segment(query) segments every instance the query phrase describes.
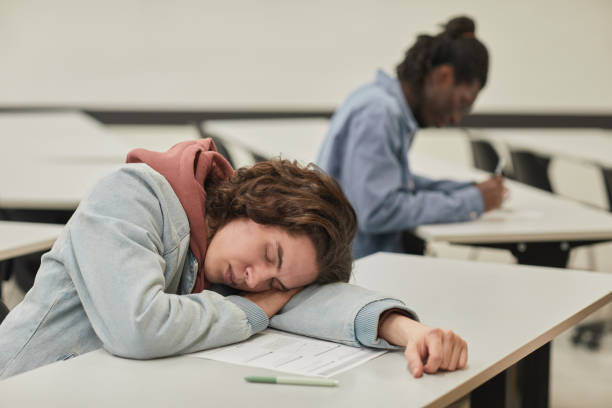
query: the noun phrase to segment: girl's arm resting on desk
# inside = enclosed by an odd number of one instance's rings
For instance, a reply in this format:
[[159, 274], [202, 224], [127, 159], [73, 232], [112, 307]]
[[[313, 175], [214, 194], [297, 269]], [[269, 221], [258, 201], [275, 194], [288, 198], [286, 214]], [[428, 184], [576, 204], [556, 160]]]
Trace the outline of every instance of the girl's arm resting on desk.
[[451, 371], [465, 367], [467, 360], [467, 344], [463, 339], [451, 331], [428, 327], [418, 322], [416, 315], [400, 301], [352, 284], [338, 283], [325, 285], [311, 285], [295, 295], [280, 312], [271, 318], [271, 327], [295, 333], [342, 343], [354, 346], [362, 346], [391, 349], [405, 348], [404, 352], [411, 371], [415, 377], [420, 377], [423, 372], [434, 373], [440, 370]]
[[323, 285], [310, 285], [292, 297], [279, 313], [271, 317], [270, 326], [274, 328], [298, 334], [314, 337], [358, 347], [361, 346], [392, 349], [401, 347], [391, 345], [386, 341], [378, 336], [378, 329], [379, 317], [387, 310], [396, 308], [402, 310], [408, 315], [416, 319], [416, 315], [411, 311], [400, 301], [366, 289], [356, 285], [344, 283], [334, 283]]
[[421, 377], [423, 373], [432, 374], [440, 370], [452, 371], [464, 368], [467, 363], [468, 351], [466, 341], [450, 330], [445, 330], [429, 327], [400, 314], [392, 313], [381, 323], [379, 335], [392, 344], [405, 346], [405, 356], [414, 377]]

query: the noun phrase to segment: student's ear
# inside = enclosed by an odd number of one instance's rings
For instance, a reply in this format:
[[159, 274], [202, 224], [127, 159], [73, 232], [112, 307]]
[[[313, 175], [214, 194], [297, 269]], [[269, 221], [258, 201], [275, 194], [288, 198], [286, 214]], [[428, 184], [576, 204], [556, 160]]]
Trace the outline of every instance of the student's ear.
[[454, 68], [449, 64], [443, 64], [434, 68], [430, 73], [430, 76], [432, 83], [438, 87], [447, 88], [454, 85]]

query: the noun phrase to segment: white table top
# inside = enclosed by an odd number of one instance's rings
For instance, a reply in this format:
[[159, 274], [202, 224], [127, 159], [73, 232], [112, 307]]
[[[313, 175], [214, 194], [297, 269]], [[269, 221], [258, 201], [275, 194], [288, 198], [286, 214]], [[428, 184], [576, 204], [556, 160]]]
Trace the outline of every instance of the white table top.
[[64, 226], [62, 225], [35, 223], [0, 221], [0, 260], [12, 258], [31, 253], [49, 249], [58, 237]]
[[3, 403], [12, 407], [48, 406], [77, 407], [85, 406], [96, 407], [114, 406], [119, 407], [146, 406], [153, 407], [209, 405], [214, 406], [254, 406], [286, 407], [289, 400], [292, 407], [330, 406], [339, 407], [374, 406], [383, 402], [387, 407], [414, 406], [445, 406], [518, 361], [612, 299], [612, 276], [604, 274], [547, 268], [437, 259], [393, 254], [377, 254], [357, 262], [354, 280], [358, 284], [399, 297], [418, 312], [422, 321], [432, 325], [453, 329], [468, 341], [470, 353], [468, 368], [457, 372], [427, 375], [417, 380], [412, 378], [401, 352], [389, 353], [338, 376], [341, 385], [337, 388], [309, 387], [251, 384], [242, 380], [245, 375], [266, 375], [269, 371], [182, 356], [148, 361], [136, 361], [113, 357], [101, 350], [64, 362], [59, 362], [0, 382], [0, 393]]
[[92, 118], [80, 112], [38, 112], [34, 113], [0, 113], [0, 138], [3, 146], [2, 161], [13, 158], [20, 161], [27, 157], [35, 161], [40, 159], [44, 159], [51, 162], [68, 162], [86, 163], [106, 161], [116, 162], [126, 158], [127, 148], [107, 129], [101, 124]]
[[[507, 180], [505, 182], [509, 190], [509, 197], [501, 209], [486, 213], [478, 220], [461, 223], [427, 225], [416, 228], [415, 233], [422, 238], [429, 241], [441, 241], [459, 243], [487, 243], [584, 240], [612, 239], [612, 214], [583, 204], [518, 183]], [[452, 166], [421, 155], [413, 157], [411, 163], [415, 172], [434, 178], [451, 178], [457, 180], [474, 180], [481, 181], [487, 178], [488, 174], [472, 168]]]
[[612, 132], [595, 129], [484, 129], [482, 130], [474, 131], [474, 135], [486, 138], [493, 141], [499, 141], [505, 144], [512, 150], [526, 150], [540, 155], [558, 157], [591, 164], [596, 164], [603, 167], [612, 168]]
[[229, 141], [237, 143], [266, 157], [275, 157], [279, 155], [283, 158], [297, 160], [304, 164], [315, 161], [318, 150], [329, 127], [329, 121], [325, 119], [286, 119], [282, 120], [275, 120], [205, 121], [205, 131], [224, 138]]
[[94, 184], [103, 176], [118, 168], [121, 164], [101, 163], [86, 164], [68, 163], [44, 163], [38, 162], [37, 164], [22, 162], [19, 167], [19, 171], [11, 171], [0, 164], [0, 207], [11, 208], [58, 209], [70, 210], [76, 208], [81, 200]]
[[87, 191], [100, 177], [110, 172], [124, 161], [129, 148], [100, 124], [86, 115], [76, 112], [55, 112], [53, 113], [20, 113], [0, 114], [0, 137], [3, 147], [0, 156], [0, 207], [17, 208], [74, 209]]

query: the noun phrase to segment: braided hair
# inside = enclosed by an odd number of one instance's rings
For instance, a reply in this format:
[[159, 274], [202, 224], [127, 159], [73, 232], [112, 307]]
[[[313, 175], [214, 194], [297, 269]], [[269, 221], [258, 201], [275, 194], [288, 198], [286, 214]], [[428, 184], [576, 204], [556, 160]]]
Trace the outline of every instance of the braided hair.
[[447, 64], [453, 66], [455, 83], [471, 83], [475, 80], [479, 81], [481, 89], [485, 86], [487, 80], [489, 60], [488, 52], [484, 44], [475, 37], [475, 23], [470, 17], [461, 16], [453, 18], [443, 26], [444, 30], [436, 36], [423, 34], [418, 36], [414, 45], [406, 51], [404, 60], [395, 68], [399, 80], [408, 84], [415, 91], [421, 91], [426, 76], [431, 70], [440, 65]]

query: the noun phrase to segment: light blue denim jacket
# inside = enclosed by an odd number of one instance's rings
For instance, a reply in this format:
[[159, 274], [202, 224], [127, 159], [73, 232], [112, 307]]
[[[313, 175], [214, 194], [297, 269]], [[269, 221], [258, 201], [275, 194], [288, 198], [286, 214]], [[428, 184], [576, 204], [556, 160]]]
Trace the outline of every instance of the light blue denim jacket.
[[357, 346], [394, 348], [377, 337], [378, 317], [388, 308], [399, 308], [412, 314], [401, 302], [350, 284], [311, 285], [299, 293], [270, 321], [257, 305], [240, 296], [225, 296], [212, 290], [191, 294], [198, 266], [189, 248], [189, 223], [180, 202], [166, 179], [145, 164], [129, 164], [101, 179], [82, 202], [51, 250], [44, 255], [33, 287], [0, 326], [0, 379], [56, 361], [69, 358], [101, 347], [118, 356], [143, 359], [193, 352], [241, 341], [269, 326], [280, 329]]
[[403, 95], [399, 81], [379, 70], [374, 81], [355, 90], [334, 115], [316, 161], [318, 165], [339, 182], [357, 214], [359, 229], [353, 245], [353, 255], [358, 258], [380, 251], [403, 252], [402, 232], [426, 224], [466, 221], [478, 217], [483, 211], [483, 204], [480, 192], [472, 182], [457, 182], [449, 180], [434, 180], [414, 174], [410, 168], [408, 153], [418, 126]]

